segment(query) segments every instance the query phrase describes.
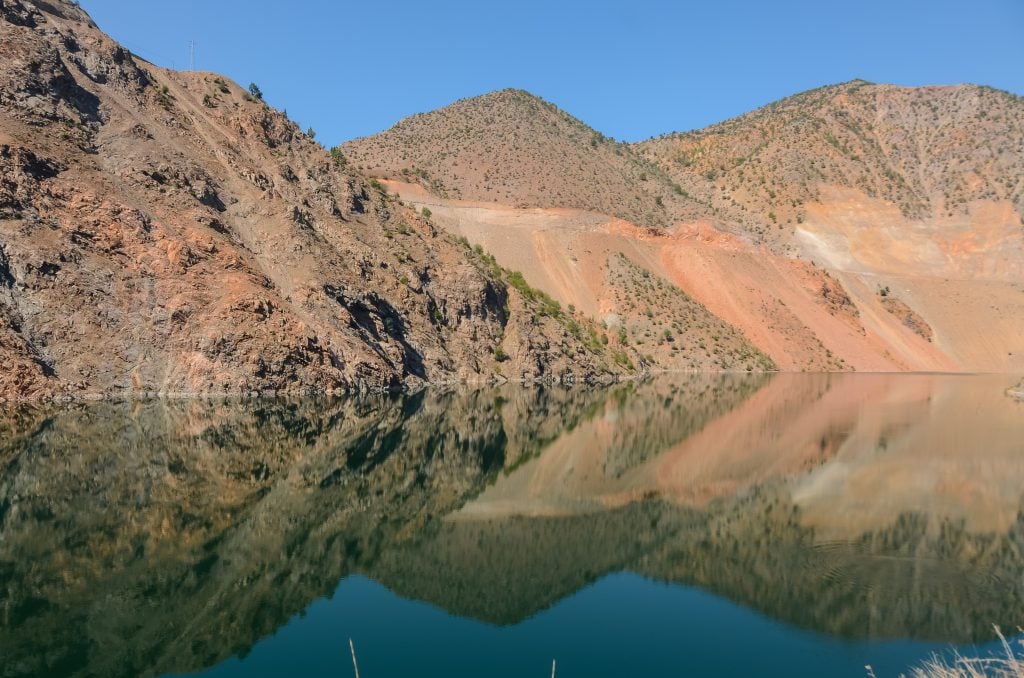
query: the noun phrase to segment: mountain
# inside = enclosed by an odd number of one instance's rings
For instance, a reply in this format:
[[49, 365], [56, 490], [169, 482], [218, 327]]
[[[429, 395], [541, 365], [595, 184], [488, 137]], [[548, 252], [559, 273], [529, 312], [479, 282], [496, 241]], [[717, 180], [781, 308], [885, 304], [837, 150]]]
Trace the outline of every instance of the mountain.
[[0, 398], [79, 397], [126, 393], [297, 392], [392, 388], [432, 382], [503, 378], [604, 378], [626, 370], [600, 342], [579, 340], [579, 323], [525, 287], [509, 285], [503, 274], [325, 149], [290, 120], [241, 87], [212, 73], [168, 71], [139, 59], [104, 35], [76, 4], [60, 0], [5, 0], [0, 7], [0, 352]]
[[[492, 93], [405, 120], [376, 136], [342, 145], [342, 151], [406, 200], [430, 210], [440, 225], [494, 255], [501, 265], [517, 270], [548, 294], [626, 332], [632, 343], [656, 350], [680, 323], [664, 300], [618, 273], [624, 259], [633, 272], [671, 287], [770, 358], [781, 370], [954, 371], [1024, 371], [1024, 97], [974, 85], [909, 88], [855, 81], [802, 93], [701, 131], [671, 134], [635, 144], [608, 144], [593, 130], [539, 99], [517, 91]], [[667, 361], [652, 349], [652, 361], [669, 367], [702, 368], [685, 360]], [[723, 333], [713, 329], [690, 337], [693, 344], [706, 346]], [[660, 198], [660, 210], [650, 213], [645, 196]], [[668, 320], [665, 327], [651, 327], [644, 316]], [[734, 364], [715, 355], [712, 370]]]
[[519, 90], [502, 90], [403, 120], [387, 131], [328, 151], [259, 96], [213, 73], [168, 71], [137, 58], [103, 34], [76, 4], [62, 0], [9, 0], [0, 7], [0, 352], [0, 399], [74, 398], [146, 393], [329, 392], [482, 380], [603, 380], [660, 370], [1024, 371], [1024, 99], [977, 86], [906, 88], [855, 81], [797, 95], [708, 129], [631, 144], [614, 142], [546, 101]]
[[758, 237], [774, 243], [790, 235], [808, 216], [807, 204], [828, 201], [828, 189], [840, 187], [891, 203], [908, 219], [940, 219], [969, 214], [981, 202], [1007, 202], [1024, 215], [1024, 99], [1011, 93], [974, 85], [911, 88], [854, 81], [797, 94], [734, 119], [693, 132], [672, 134], [633, 145], [643, 157], [657, 164], [688, 191], [711, 202], [715, 210], [738, 209], [745, 213], [742, 222]]
[[378, 135], [346, 142], [339, 148], [352, 163], [372, 176], [417, 182], [442, 197], [507, 204], [520, 207], [575, 208], [619, 217], [643, 226], [666, 226], [683, 213], [698, 214], [698, 206], [683, 197], [664, 172], [629, 145], [610, 139], [547, 101], [521, 90], [507, 89], [455, 102], [442, 109], [405, 118]]

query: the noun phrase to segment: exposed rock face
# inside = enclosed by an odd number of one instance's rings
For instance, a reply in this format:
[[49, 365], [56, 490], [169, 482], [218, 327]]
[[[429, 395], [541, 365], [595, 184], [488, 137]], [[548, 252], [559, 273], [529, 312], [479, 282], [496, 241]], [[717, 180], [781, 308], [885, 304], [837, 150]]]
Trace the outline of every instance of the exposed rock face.
[[[623, 370], [564, 331], [565, 319], [531, 312], [536, 304], [509, 287], [456, 242], [357, 173], [343, 167], [293, 123], [235, 85], [211, 74], [170, 72], [138, 60], [99, 31], [80, 9], [64, 1], [5, 0], [0, 7], [0, 359], [0, 398], [75, 397], [130, 392], [322, 391], [405, 387], [426, 382], [525, 376], [536, 379], [603, 377]], [[502, 354], [504, 365], [495, 358], [496, 346], [517, 347]]]
[[[1018, 373], [1024, 369], [1024, 129], [1024, 97], [976, 85], [908, 88], [855, 81], [804, 92], [703, 130], [671, 134], [635, 144], [615, 144], [546, 102], [519, 91], [494, 92], [406, 119], [379, 134], [342, 145], [352, 161], [436, 215], [437, 223], [494, 253], [501, 264], [522, 271], [531, 282], [562, 302], [601, 317], [625, 317], [645, 360], [661, 366], [706, 369], [709, 356], [693, 350], [665, 354], [664, 328], [627, 318], [634, 291], [606, 278], [608, 254], [619, 252], [653, 277], [678, 287], [785, 371], [982, 371]], [[906, 309], [883, 303], [874, 290], [891, 285]], [[709, 366], [714, 369], [742, 367], [733, 349]], [[673, 310], [662, 302], [652, 304], [655, 320], [667, 321]], [[697, 328], [705, 345], [721, 334], [702, 322]]]
[[[0, 7], [0, 359], [0, 399], [103, 396], [117, 393], [304, 392], [396, 388], [461, 380], [592, 380], [657, 369], [1024, 371], [1024, 229], [1024, 99], [976, 86], [904, 88], [855, 82], [813, 90], [704, 130], [629, 145], [614, 142], [545, 101], [518, 90], [496, 92], [402, 121], [392, 129], [329, 154], [287, 118], [213, 73], [174, 73], [141, 61], [105, 36], [77, 6], [63, 0], [5, 0]], [[873, 294], [883, 284], [899, 289], [900, 309]], [[624, 256], [629, 275], [615, 275]]]
[[882, 304], [886, 310], [898, 318], [907, 327], [920, 336], [928, 341], [932, 340], [933, 333], [931, 328], [924, 319], [904, 302], [894, 297], [887, 296], [882, 299]]

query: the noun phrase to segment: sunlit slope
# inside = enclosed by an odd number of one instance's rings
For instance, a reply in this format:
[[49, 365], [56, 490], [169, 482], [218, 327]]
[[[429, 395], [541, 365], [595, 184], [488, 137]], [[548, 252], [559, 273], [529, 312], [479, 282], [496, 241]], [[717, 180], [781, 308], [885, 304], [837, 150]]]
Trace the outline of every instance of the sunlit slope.
[[[618, 253], [679, 289], [737, 330], [783, 370], [940, 371], [1024, 371], [1024, 102], [1012, 94], [977, 86], [904, 88], [857, 81], [805, 92], [704, 130], [669, 135], [627, 146], [608, 145], [571, 117], [521, 92], [497, 92], [414, 117], [381, 134], [345, 146], [407, 201], [430, 208], [444, 227], [478, 245], [556, 299], [597, 316], [627, 317], [608, 278], [608, 254]], [[663, 219], [652, 218], [637, 187], [660, 200]]]

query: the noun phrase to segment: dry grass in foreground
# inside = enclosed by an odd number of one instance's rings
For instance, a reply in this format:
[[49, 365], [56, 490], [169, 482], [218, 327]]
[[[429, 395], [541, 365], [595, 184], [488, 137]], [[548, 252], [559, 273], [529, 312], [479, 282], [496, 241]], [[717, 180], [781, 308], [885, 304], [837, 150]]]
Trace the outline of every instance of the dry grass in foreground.
[[[1011, 644], [1002, 633], [997, 626], [996, 632], [1003, 646], [1004, 656], [980, 657], [965, 657], [956, 652], [949, 660], [936, 655], [910, 671], [905, 678], [1024, 678], [1024, 638], [1019, 639], [1015, 644]], [[869, 675], [873, 678], [875, 674], [869, 665], [867, 669]]]

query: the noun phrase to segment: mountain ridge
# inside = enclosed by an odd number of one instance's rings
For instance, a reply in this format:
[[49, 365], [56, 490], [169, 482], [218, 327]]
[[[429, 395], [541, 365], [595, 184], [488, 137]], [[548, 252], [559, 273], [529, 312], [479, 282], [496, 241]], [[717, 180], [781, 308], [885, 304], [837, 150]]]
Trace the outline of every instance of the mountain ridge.
[[415, 180], [447, 198], [503, 202], [522, 207], [564, 207], [591, 210], [623, 218], [643, 226], [666, 226], [679, 214], [698, 212], [657, 166], [641, 158], [629, 144], [613, 140], [551, 103], [522, 89], [509, 88], [459, 100], [439, 109], [409, 116], [377, 135], [346, 141], [338, 147], [353, 163], [371, 175]]
[[[498, 117], [489, 114], [501, 92], [483, 95], [407, 120], [376, 136], [341, 145], [341, 151], [404, 198], [433, 211], [444, 227], [495, 253], [503, 265], [520, 269], [550, 295], [602, 317], [623, 318], [629, 313], [609, 281], [609, 256], [618, 252], [678, 288], [737, 329], [784, 370], [911, 370], [1024, 371], [1024, 306], [1019, 292], [1024, 276], [1024, 98], [975, 84], [905, 88], [856, 80], [800, 93], [707, 128], [614, 147], [610, 157], [617, 179], [595, 181], [595, 174], [608, 166], [594, 153], [602, 148], [597, 132], [552, 106], [572, 126], [567, 133], [543, 129], [523, 144], [520, 127], [537, 128], [532, 110], [548, 110], [539, 98], [516, 91], [513, 97], [534, 103], [525, 114], [517, 104]], [[503, 196], [478, 179], [496, 176]], [[487, 137], [487, 153], [466, 131]], [[651, 332], [634, 321], [639, 342]], [[440, 175], [446, 191], [438, 191], [431, 180]], [[652, 203], [657, 212], [630, 207]]]
[[327, 149], [252, 91], [213, 73], [168, 71], [138, 58], [101, 32], [79, 7], [63, 0], [10, 0], [0, 10], [0, 354], [12, 368], [0, 375], [0, 398], [15, 399], [102, 397], [127, 394], [311, 392], [414, 388], [426, 384], [471, 381], [606, 380], [660, 370], [1024, 370], [1024, 133], [1024, 98], [982, 86], [905, 88], [854, 81], [807, 91], [711, 127], [630, 144], [610, 139], [556, 106], [520, 89], [499, 90], [405, 119], [383, 133]]
[[14, 368], [0, 375], [0, 398], [17, 399], [100, 397], [122, 394], [313, 392], [414, 388], [418, 384], [473, 380], [607, 379], [625, 371], [602, 345], [588, 345], [567, 331], [570, 319], [561, 311], [548, 313], [541, 300], [514, 287], [462, 245], [330, 154], [287, 118], [238, 85], [213, 74], [168, 71], [137, 59], [98, 29], [81, 9], [71, 3], [13, 0], [0, 7], [0, 103], [0, 355]]

